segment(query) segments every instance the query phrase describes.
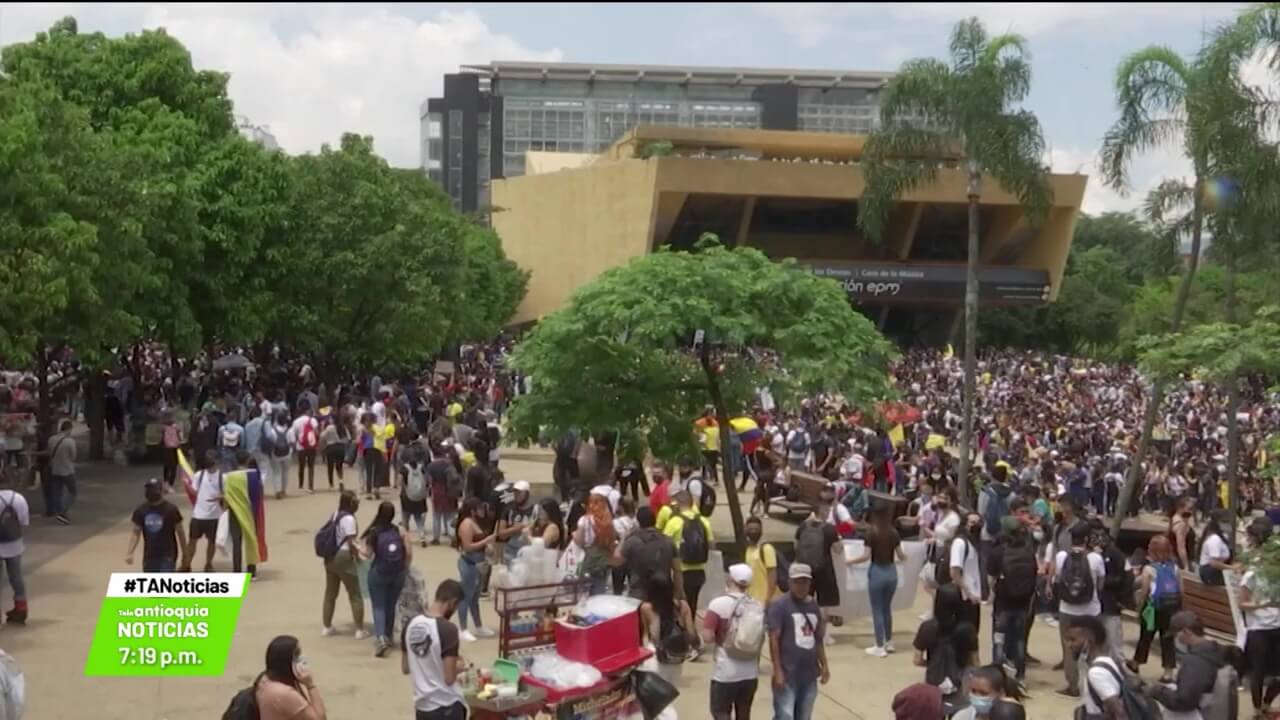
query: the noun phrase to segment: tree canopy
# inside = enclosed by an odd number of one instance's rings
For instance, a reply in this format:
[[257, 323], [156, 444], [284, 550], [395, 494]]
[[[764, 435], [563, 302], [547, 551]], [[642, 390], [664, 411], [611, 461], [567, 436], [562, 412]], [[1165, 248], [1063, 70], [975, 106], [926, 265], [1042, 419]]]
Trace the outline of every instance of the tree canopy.
[[[509, 423], [515, 441], [532, 441], [545, 432], [639, 430], [656, 456], [675, 459], [696, 454], [691, 423], [709, 404], [723, 421], [749, 411], [757, 404], [758, 390], [766, 389], [783, 404], [803, 393], [842, 393], [850, 404], [866, 408], [893, 394], [887, 367], [895, 351], [868, 319], [853, 310], [843, 289], [833, 280], [818, 277], [792, 261], [774, 262], [753, 248], [726, 249], [705, 235], [694, 252], [663, 250], [608, 271], [574, 293], [566, 307], [548, 316], [517, 346], [510, 364], [532, 378], [532, 392], [513, 401]], [[727, 487], [738, 530], [742, 520], [732, 489]]]
[[236, 133], [225, 73], [195, 69], [186, 47], [160, 29], [116, 38], [80, 32], [69, 17], [28, 42], [7, 46], [0, 57], [0, 133], [0, 270], [0, 308], [7, 319], [0, 333], [0, 359], [25, 365], [44, 348], [68, 345], [90, 363], [105, 350], [143, 339], [161, 340], [182, 355], [219, 344], [246, 345], [276, 342], [316, 355], [331, 366], [350, 368], [419, 363], [453, 342], [491, 337], [506, 322], [523, 295], [526, 275], [507, 259], [492, 231], [460, 215], [420, 171], [395, 170], [374, 153], [373, 138], [345, 135], [336, 148], [296, 157], [264, 149]]

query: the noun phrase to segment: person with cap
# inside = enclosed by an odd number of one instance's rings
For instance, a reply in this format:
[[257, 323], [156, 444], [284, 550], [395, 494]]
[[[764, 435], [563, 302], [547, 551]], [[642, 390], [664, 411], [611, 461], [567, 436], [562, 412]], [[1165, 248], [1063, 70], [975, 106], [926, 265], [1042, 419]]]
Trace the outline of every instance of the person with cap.
[[143, 559], [142, 568], [144, 572], [174, 572], [178, 566], [180, 552], [183, 566], [187, 565], [187, 543], [183, 526], [181, 513], [175, 505], [164, 499], [164, 489], [160, 480], [153, 478], [144, 483], [145, 502], [134, 509], [131, 517], [133, 526], [125, 558], [126, 565], [132, 565], [139, 540], [143, 541]]
[[810, 596], [814, 571], [805, 563], [792, 563], [788, 572], [788, 592], [773, 601], [766, 612], [766, 622], [773, 665], [773, 703], [775, 720], [811, 720], [819, 682], [826, 684], [831, 678], [823, 640], [826, 630], [826, 620], [816, 601]]
[[711, 600], [704, 615], [701, 633], [704, 644], [714, 646], [714, 665], [710, 687], [710, 707], [713, 720], [749, 720], [753, 701], [758, 687], [759, 653], [762, 645], [758, 645], [753, 656], [745, 655], [741, 648], [743, 644], [750, 645], [757, 636], [763, 641], [763, 607], [747, 593], [753, 581], [753, 572], [750, 566], [740, 563], [728, 567], [728, 580], [725, 594]]
[[531, 501], [530, 485], [527, 481], [521, 480], [513, 484], [514, 495], [512, 503], [507, 506], [499, 522], [496, 537], [498, 541], [503, 542], [503, 560], [508, 565], [515, 560], [518, 553], [529, 541], [524, 531], [533, 523], [536, 510], [535, 504]]

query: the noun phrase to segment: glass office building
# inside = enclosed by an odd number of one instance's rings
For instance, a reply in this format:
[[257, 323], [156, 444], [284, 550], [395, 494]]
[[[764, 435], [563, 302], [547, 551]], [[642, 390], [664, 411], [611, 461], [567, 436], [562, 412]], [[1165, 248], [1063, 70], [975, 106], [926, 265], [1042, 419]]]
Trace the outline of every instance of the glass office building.
[[457, 207], [466, 211], [484, 210], [489, 204], [490, 179], [524, 175], [527, 152], [599, 153], [639, 124], [707, 128], [744, 128], [864, 134], [871, 130], [877, 114], [878, 93], [890, 73], [874, 72], [549, 63], [496, 62], [486, 65], [467, 65], [458, 73], [445, 76], [443, 96], [426, 100], [419, 109], [422, 170], [447, 190]]

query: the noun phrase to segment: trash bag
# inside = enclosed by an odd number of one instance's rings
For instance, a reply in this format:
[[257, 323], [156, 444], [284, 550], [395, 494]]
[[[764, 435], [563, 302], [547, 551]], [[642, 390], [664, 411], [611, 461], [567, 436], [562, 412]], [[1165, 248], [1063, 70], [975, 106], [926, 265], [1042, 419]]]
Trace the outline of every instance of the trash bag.
[[653, 720], [661, 714], [679, 695], [679, 690], [673, 685], [657, 673], [637, 670], [631, 673], [633, 690], [646, 720]]

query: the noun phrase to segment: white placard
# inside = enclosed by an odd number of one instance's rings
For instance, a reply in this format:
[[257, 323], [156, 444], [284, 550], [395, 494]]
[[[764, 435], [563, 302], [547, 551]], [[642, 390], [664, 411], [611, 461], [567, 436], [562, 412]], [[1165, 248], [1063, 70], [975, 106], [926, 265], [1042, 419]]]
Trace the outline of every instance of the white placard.
[[1234, 570], [1224, 569], [1223, 574], [1225, 588], [1235, 626], [1237, 646], [1243, 651], [1247, 636], [1247, 628], [1245, 624], [1242, 610], [1239, 603], [1239, 590], [1240, 577]]

